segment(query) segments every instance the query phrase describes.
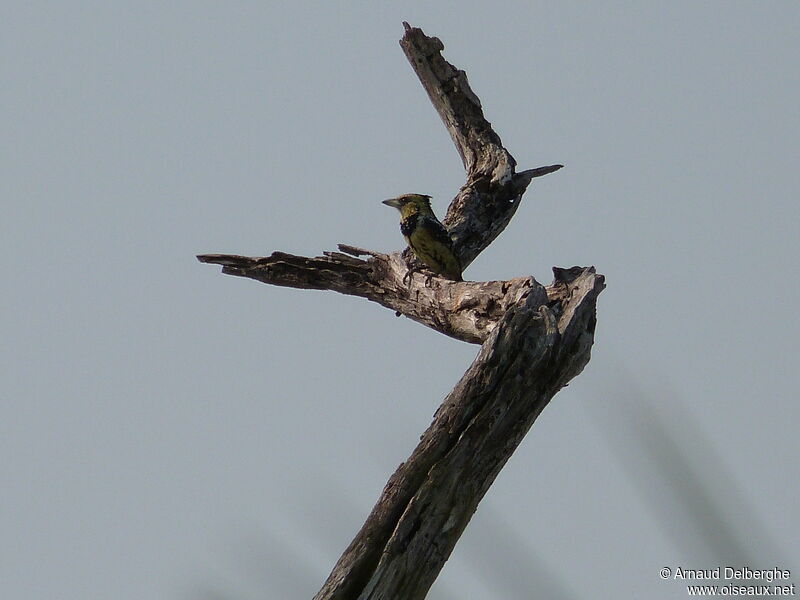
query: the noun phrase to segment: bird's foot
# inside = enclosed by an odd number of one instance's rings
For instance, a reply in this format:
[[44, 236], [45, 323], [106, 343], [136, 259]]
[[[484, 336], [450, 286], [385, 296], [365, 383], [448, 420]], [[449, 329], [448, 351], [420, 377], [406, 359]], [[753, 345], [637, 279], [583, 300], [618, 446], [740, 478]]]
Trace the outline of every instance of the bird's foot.
[[413, 274], [421, 271], [420, 267], [416, 265], [410, 267], [404, 276], [402, 282], [410, 287], [412, 280]]

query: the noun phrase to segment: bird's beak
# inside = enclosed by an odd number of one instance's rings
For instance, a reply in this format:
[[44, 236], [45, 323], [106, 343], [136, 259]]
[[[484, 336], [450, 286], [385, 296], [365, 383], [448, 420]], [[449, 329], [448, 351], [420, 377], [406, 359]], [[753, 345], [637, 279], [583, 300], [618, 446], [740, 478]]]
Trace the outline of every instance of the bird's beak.
[[382, 203], [388, 206], [393, 207], [397, 209], [400, 209], [401, 205], [399, 200], [396, 198], [392, 198], [394, 199], [389, 199], [382, 201]]

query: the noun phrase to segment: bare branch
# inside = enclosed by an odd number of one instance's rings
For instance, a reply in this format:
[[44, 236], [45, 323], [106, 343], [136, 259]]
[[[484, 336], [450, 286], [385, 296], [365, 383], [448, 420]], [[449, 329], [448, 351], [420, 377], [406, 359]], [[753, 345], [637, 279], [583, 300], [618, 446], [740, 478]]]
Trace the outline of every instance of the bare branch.
[[509, 307], [514, 305], [533, 291], [543, 304], [548, 295], [532, 277], [518, 278], [506, 281], [472, 282], [453, 282], [440, 278], [417, 274], [405, 281], [408, 271], [404, 261], [399, 253], [388, 255], [340, 244], [339, 249], [372, 257], [366, 260], [336, 252], [326, 252], [323, 256], [310, 258], [278, 252], [266, 257], [246, 257], [234, 255], [214, 254], [201, 255], [197, 257], [200, 262], [222, 265], [224, 274], [250, 278], [267, 284], [304, 289], [325, 289], [368, 299], [456, 339], [473, 343], [482, 343]]
[[484, 117], [480, 101], [470, 87], [465, 73], [446, 61], [441, 54], [444, 46], [438, 38], [426, 36], [421, 30], [404, 23], [405, 33], [400, 44], [414, 70], [450, 134], [467, 172], [467, 181], [450, 205], [444, 221], [454, 240], [454, 248], [465, 268], [505, 229], [516, 211], [523, 195], [532, 179], [558, 170], [563, 165], [553, 165], [515, 173], [516, 161], [503, 146], [499, 136]]
[[338, 244], [338, 247], [342, 252], [358, 257], [367, 255], [372, 256], [377, 256], [381, 254], [367, 249], [344, 244]]
[[507, 181], [512, 176], [516, 162], [503, 146], [500, 139], [483, 115], [480, 101], [470, 88], [465, 71], [458, 69], [444, 59], [440, 52], [445, 48], [439, 38], [426, 36], [421, 29], [412, 27], [404, 22], [405, 33], [400, 42], [401, 47], [454, 141], [465, 168], [468, 174], [482, 173], [495, 174], [494, 179], [500, 182]]

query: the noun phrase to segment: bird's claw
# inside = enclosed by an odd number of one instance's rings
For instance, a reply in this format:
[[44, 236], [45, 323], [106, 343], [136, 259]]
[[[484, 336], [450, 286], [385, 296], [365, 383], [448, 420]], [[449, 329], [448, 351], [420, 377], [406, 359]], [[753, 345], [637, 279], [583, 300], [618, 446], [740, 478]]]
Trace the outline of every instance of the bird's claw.
[[[402, 280], [402, 284], [410, 286], [413, 274], [421, 271], [421, 267], [417, 266], [411, 266], [408, 270], [404, 275]], [[432, 273], [427, 273], [425, 276], [425, 287], [431, 287], [432, 278], [436, 275]]]
[[403, 284], [410, 286], [412, 281], [413, 274], [420, 272], [421, 269], [419, 265], [412, 265], [405, 274], [403, 278]]

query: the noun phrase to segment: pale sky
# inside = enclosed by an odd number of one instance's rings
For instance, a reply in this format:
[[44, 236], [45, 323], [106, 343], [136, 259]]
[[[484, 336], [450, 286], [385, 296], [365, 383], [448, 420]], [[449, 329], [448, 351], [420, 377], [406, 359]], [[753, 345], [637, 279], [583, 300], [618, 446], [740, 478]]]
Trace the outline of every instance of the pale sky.
[[328, 293], [282, 289], [223, 275], [193, 255], [217, 251], [260, 256], [278, 250], [314, 256], [343, 242], [387, 252], [403, 248], [395, 213], [379, 201], [406, 192], [429, 193], [440, 216], [465, 179], [457, 152], [398, 45], [404, 20], [443, 40], [446, 59], [465, 70], [489, 120], [523, 169], [560, 162], [567, 167], [533, 183], [509, 228], [464, 273], [471, 281], [531, 275], [548, 284], [552, 266], [595, 265], [609, 286], [600, 297], [593, 359], [582, 374], [554, 398], [490, 490], [429, 596], [431, 600], [686, 598], [685, 582], [660, 579], [661, 568], [788, 568], [800, 584], [798, 350], [800, 300], [797, 173], [800, 156], [800, 4], [795, 2], [485, 3], [408, 2], [396, 8], [375, 3], [179, 2], [11, 2], [0, 8], [3, 216], [0, 220], [0, 336], [0, 587], [4, 598], [26, 600], [148, 599], [237, 600], [311, 598], [362, 523], [391, 473], [409, 455], [436, 409], [479, 351], [359, 299]]

